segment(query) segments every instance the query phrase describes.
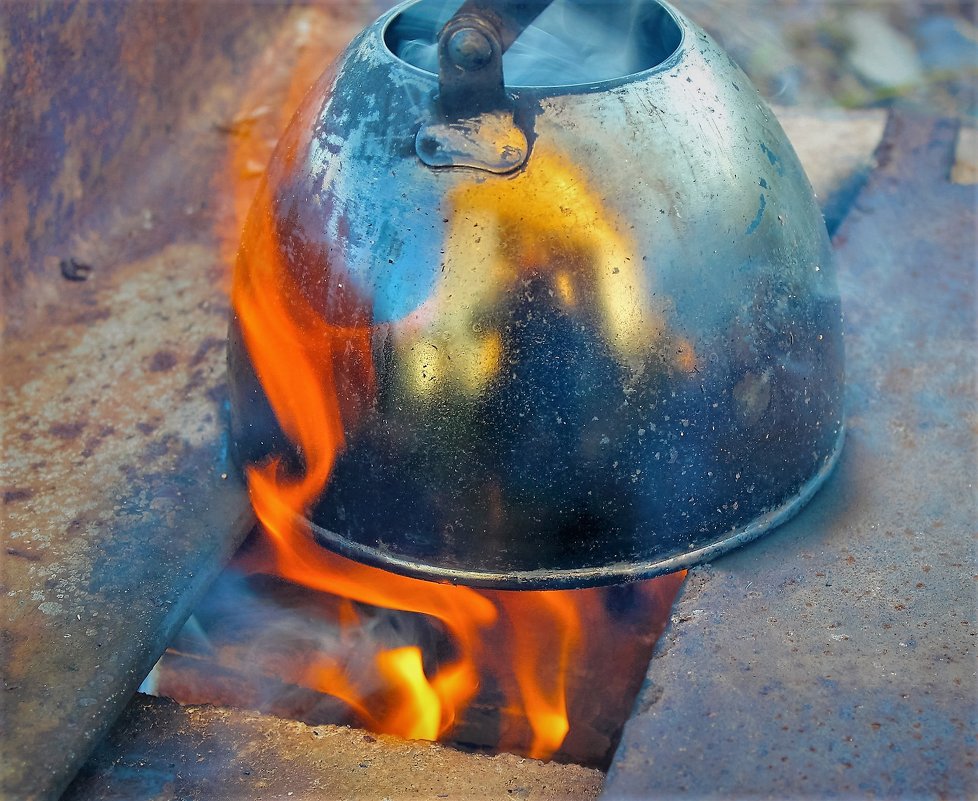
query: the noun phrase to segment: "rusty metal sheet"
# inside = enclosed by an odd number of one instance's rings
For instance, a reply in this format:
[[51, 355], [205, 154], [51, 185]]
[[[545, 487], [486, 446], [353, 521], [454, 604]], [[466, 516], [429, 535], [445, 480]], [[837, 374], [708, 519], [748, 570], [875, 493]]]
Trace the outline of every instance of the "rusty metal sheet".
[[[223, 382], [222, 303], [207, 300], [215, 294], [209, 280], [213, 254], [198, 245], [175, 245], [102, 281], [98, 306], [77, 311], [77, 321], [55, 321], [34, 339], [7, 341], [3, 351], [5, 451], [3, 565], [3, 733], [2, 788], [10, 798], [55, 797], [136, 687], [250, 526], [251, 517], [245, 491], [228, 472], [221, 443]], [[209, 310], [188, 315], [186, 307], [209, 303]]]
[[691, 572], [668, 630], [660, 643], [608, 777], [603, 799], [785, 797], [974, 798], [978, 709], [975, 564], [976, 500], [976, 277], [975, 187], [949, 183], [957, 127], [948, 121], [892, 115], [877, 154], [878, 165], [835, 238], [841, 270], [848, 357], [848, 442], [838, 471], [806, 512], [771, 538]]
[[276, 109], [254, 124], [272, 142], [287, 118], [283, 97], [296, 59], [328, 60], [371, 12], [365, 3], [326, 2], [293, 8], [275, 3], [60, 1], [4, 4], [0, 12], [0, 249], [3, 259], [0, 427], [3, 453], [0, 562], [0, 705], [0, 798], [56, 798], [110, 725], [252, 523], [245, 492], [226, 467], [223, 437], [227, 265], [221, 239], [238, 212], [225, 188], [229, 141], [238, 136], [242, 98], [259, 83]]
[[[268, 144], [250, 167], [254, 183], [264, 167], [264, 159], [305, 88], [366, 21], [372, 18], [384, 0], [185, 0], [177, 5], [167, 0], [120, 3], [113, 0], [0, 0], [0, 250], [5, 268], [0, 275], [2, 326], [14, 333], [27, 333], [67, 303], [93, 303], [65, 293], [59, 274], [60, 262], [73, 256], [103, 272], [153, 253], [172, 241], [210, 239], [230, 207], [224, 172], [229, 142], [248, 133]], [[297, 65], [306, 73], [306, 84], [295, 87], [299, 97], [285, 98]]]

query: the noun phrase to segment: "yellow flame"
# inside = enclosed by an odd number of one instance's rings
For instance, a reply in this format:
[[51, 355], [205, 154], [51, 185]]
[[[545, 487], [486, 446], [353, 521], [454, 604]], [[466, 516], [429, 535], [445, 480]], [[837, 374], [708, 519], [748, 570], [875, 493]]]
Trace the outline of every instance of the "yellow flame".
[[409, 646], [383, 652], [378, 655], [377, 662], [380, 673], [390, 684], [401, 688], [402, 701], [385, 720], [383, 725], [386, 730], [409, 739], [436, 740], [441, 730], [441, 704], [438, 695], [425, 676], [423, 667], [421, 649], [415, 646]]
[[[326, 551], [313, 542], [303, 520], [328, 481], [335, 459], [345, 446], [344, 425], [357, 410], [343, 408], [337, 386], [358, 386], [368, 402], [373, 393], [372, 323], [367, 312], [344, 327], [328, 323], [297, 288], [280, 239], [272, 187], [262, 184], [245, 229], [231, 295], [249, 356], [282, 429], [303, 457], [301, 475], [288, 474], [278, 459], [247, 470], [252, 501], [274, 555], [262, 568], [301, 585], [350, 599], [337, 610], [343, 629], [359, 624], [354, 602], [423, 614], [439, 622], [454, 646], [454, 655], [426, 671], [417, 645], [380, 650], [373, 661], [377, 675], [366, 680], [323, 654], [299, 678], [306, 685], [344, 700], [366, 726], [412, 738], [436, 739], [449, 733], [480, 688], [480, 677], [492, 672], [501, 686], [511, 684], [507, 707], [521, 709], [531, 732], [530, 755], [546, 759], [560, 747], [571, 728], [569, 671], [590, 640], [607, 650], [610, 629], [582, 632], [580, 615], [589, 608], [598, 620], [604, 595], [598, 590], [569, 593], [494, 593], [418, 581], [360, 565]], [[665, 330], [661, 313], [650, 305], [651, 290], [631, 239], [611, 208], [589, 187], [584, 173], [568, 158], [539, 143], [526, 170], [507, 179], [465, 182], [446, 197], [446, 263], [451, 265], [428, 302], [398, 325], [409, 333], [397, 347], [414, 393], [424, 394], [450, 387], [472, 395], [482, 392], [504, 365], [503, 336], [483, 319], [505, 293], [517, 292], [531, 278], [542, 282], [565, 309], [595, 312], [606, 338], [625, 360], [644, 354]], [[265, 152], [265, 144], [243, 135], [232, 137], [231, 167], [240, 198], [251, 194], [256, 154]], [[311, 127], [312, 104], [288, 136]], [[691, 348], [680, 363], [691, 370], [696, 364]], [[298, 148], [283, 147], [284, 158], [294, 158]]]

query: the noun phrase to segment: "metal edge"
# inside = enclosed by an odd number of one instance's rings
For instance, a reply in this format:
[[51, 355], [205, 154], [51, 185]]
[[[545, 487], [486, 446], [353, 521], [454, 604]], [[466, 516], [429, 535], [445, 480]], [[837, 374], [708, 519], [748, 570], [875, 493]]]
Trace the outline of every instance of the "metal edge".
[[[535, 99], [564, 95], [607, 91], [630, 83], [655, 77], [675, 68], [686, 52], [688, 42], [695, 42], [695, 37], [690, 35], [701, 29], [667, 0], [649, 0], [661, 7], [675, 22], [680, 34], [679, 40], [674, 50], [664, 59], [651, 67], [628, 74], [600, 80], [571, 84], [505, 84], [506, 90]], [[370, 32], [378, 41], [380, 50], [396, 62], [402, 68], [416, 76], [428, 79], [437, 88], [437, 74], [416, 66], [400, 58], [387, 45], [388, 30], [398, 16], [412, 6], [416, 5], [422, 0], [405, 0], [393, 7], [379, 17], [374, 24], [378, 30]]]
[[400, 558], [375, 548], [353, 543], [336, 533], [315, 524], [304, 517], [298, 518], [319, 545], [357, 561], [419, 579], [441, 583], [460, 584], [477, 588], [504, 590], [542, 590], [577, 589], [642, 580], [702, 564], [756, 539], [790, 520], [808, 503], [829, 477], [840, 460], [847, 429], [842, 425], [835, 446], [823, 465], [787, 503], [754, 519], [751, 523], [713, 544], [663, 559], [641, 563], [621, 562], [589, 568], [508, 572], [492, 572], [444, 568], [423, 565]]

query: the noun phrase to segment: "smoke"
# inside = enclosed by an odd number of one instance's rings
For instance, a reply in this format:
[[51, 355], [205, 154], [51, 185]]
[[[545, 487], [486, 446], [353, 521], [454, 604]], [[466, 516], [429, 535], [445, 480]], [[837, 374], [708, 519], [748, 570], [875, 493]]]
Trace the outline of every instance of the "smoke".
[[410, 612], [367, 606], [298, 586], [264, 573], [251, 572], [261, 564], [255, 554], [262, 548], [250, 539], [229, 567], [219, 576], [192, 616], [140, 687], [140, 692], [171, 698], [185, 704], [206, 703], [258, 710], [281, 717], [300, 719], [312, 725], [358, 723], [375, 729], [379, 725], [369, 712], [384, 712], [384, 704], [377, 699], [389, 690], [377, 669], [378, 655], [396, 648], [418, 647], [424, 656], [426, 670], [433, 673], [437, 660], [451, 659], [455, 650], [442, 628], [430, 618]]
[[[470, 642], [430, 615], [358, 602], [278, 577], [276, 553], [266, 534], [251, 536], [207, 593], [140, 690], [185, 704], [206, 704], [253, 710], [314, 725], [354, 725], [416, 739], [445, 738], [467, 747], [490, 748], [539, 757], [555, 755], [562, 760], [607, 769], [623, 725], [645, 673], [654, 643], [665, 627], [683, 573], [625, 586], [563, 592], [480, 591], [481, 603], [491, 604], [499, 613], [493, 621], [484, 621]], [[426, 605], [419, 592], [439, 592], [439, 585], [416, 581], [406, 588], [405, 607]], [[323, 551], [343, 585], [351, 578], [341, 568], [342, 558]], [[465, 615], [467, 605], [460, 601], [448, 612]], [[381, 579], [404, 585], [403, 577], [380, 574]]]
[[[513, 44], [503, 57], [504, 75], [507, 86], [549, 86], [572, 85], [606, 80], [649, 69], [664, 60], [678, 45], [678, 32], [668, 15], [657, 4], [641, 0], [555, 0]], [[461, 4], [457, 0], [423, 0], [405, 11], [391, 27], [388, 42], [394, 52], [405, 61], [430, 72], [437, 73], [437, 34]]]

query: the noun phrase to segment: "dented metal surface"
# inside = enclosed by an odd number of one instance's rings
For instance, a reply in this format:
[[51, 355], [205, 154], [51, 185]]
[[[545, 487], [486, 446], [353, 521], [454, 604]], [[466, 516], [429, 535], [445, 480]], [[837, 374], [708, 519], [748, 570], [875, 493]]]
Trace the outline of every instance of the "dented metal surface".
[[[0, 656], [2, 724], [0, 747], [0, 796], [13, 799], [56, 798], [118, 713], [252, 522], [246, 494], [225, 464], [224, 393], [227, 264], [219, 250], [221, 230], [233, 220], [232, 199], [224, 186], [229, 137], [240, 136], [236, 122], [245, 90], [264, 83], [271, 103], [278, 99], [272, 75], [289, 72], [303, 52], [302, 31], [321, 31], [314, 13], [273, 4], [44, 2], [3, 6], [0, 113], [0, 229], [3, 258], [2, 436], [3, 442]], [[343, 4], [344, 12], [329, 12], [330, 30], [317, 44], [327, 60], [345, 41], [363, 8]], [[274, 45], [275, 70], [262, 63]], [[266, 110], [254, 128], [276, 118]]]
[[974, 564], [976, 521], [976, 279], [975, 187], [949, 183], [957, 126], [947, 121], [893, 115], [877, 154], [878, 165], [835, 238], [846, 317], [849, 441], [839, 469], [807, 511], [771, 539], [691, 572], [668, 631], [661, 640], [607, 781], [604, 799], [695, 797], [796, 797], [963, 798], [975, 796], [978, 718], [978, 626]]

